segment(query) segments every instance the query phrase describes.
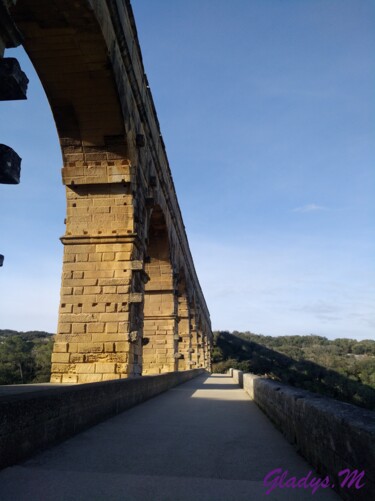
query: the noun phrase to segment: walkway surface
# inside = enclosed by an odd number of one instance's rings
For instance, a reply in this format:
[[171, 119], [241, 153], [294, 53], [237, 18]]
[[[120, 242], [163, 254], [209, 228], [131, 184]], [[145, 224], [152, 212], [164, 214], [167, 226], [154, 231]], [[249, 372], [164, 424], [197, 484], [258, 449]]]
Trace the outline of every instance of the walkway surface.
[[[278, 488], [267, 496], [263, 480], [267, 473], [277, 468], [289, 471], [288, 476], [304, 477], [312, 469], [295, 451], [258, 408], [228, 375], [205, 375], [192, 380], [100, 424], [42, 453], [23, 463], [0, 472], [0, 501], [11, 501], [197, 501], [312, 500], [311, 490]], [[338, 496], [330, 489], [319, 489], [312, 498], [319, 500], [339, 500]]]

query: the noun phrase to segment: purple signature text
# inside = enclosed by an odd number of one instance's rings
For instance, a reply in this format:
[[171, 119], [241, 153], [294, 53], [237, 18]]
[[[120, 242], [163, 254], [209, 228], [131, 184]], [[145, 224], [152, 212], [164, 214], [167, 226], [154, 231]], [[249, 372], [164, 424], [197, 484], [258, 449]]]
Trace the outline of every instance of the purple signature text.
[[[313, 476], [313, 472], [309, 471], [305, 477], [298, 478], [294, 476], [290, 476], [288, 470], [284, 470], [281, 468], [276, 468], [268, 473], [263, 479], [264, 486], [268, 488], [265, 494], [270, 494], [274, 489], [279, 488], [283, 489], [288, 488], [297, 489], [295, 488], [310, 489], [313, 495], [320, 488], [324, 489], [336, 487], [329, 477], [321, 478]], [[352, 488], [359, 489], [365, 486], [363, 480], [366, 472], [355, 470], [345, 469], [340, 471], [337, 475], [339, 478], [339, 484], [341, 488]]]

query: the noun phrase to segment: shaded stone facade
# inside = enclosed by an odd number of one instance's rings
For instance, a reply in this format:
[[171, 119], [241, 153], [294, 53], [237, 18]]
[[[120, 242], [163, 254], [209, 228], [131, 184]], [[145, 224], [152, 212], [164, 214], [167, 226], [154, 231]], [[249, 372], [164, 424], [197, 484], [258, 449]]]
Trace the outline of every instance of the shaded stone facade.
[[123, 0], [84, 0], [77, 2], [70, 0], [19, 0], [15, 2], [0, 1], [1, 5], [7, 8], [16, 27], [22, 35], [24, 46], [42, 82], [55, 119], [63, 157], [62, 179], [65, 186], [67, 202], [66, 231], [61, 240], [64, 246], [64, 256], [58, 329], [52, 359], [52, 382], [90, 382], [204, 367], [209, 369], [212, 337], [209, 314], [195, 271], [151, 94], [145, 73], [130, 2]]

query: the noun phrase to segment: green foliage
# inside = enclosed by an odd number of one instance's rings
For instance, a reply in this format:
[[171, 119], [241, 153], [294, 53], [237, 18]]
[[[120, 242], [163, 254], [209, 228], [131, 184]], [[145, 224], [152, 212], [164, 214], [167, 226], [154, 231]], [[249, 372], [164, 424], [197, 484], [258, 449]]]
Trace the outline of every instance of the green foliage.
[[20, 336], [10, 336], [0, 346], [0, 384], [24, 383], [33, 378], [34, 374], [34, 361], [31, 352], [33, 347], [32, 343], [26, 341]]
[[21, 332], [6, 330], [0, 330], [0, 384], [20, 384], [40, 382], [48, 382], [50, 375], [51, 355], [53, 344], [53, 339], [51, 334], [37, 331]]
[[47, 341], [35, 343], [33, 350], [33, 354], [36, 368], [34, 377], [33, 382], [36, 383], [49, 382], [50, 378], [51, 368], [51, 356], [54, 342], [51, 336]]
[[261, 375], [267, 374], [267, 376], [276, 380], [367, 408], [375, 410], [375, 341], [368, 340], [362, 341], [347, 339], [337, 339], [331, 342], [326, 338], [314, 335], [306, 336], [286, 336], [274, 337], [258, 335], [247, 332], [243, 333], [222, 331], [214, 333], [214, 347], [213, 372], [225, 372], [230, 367]]

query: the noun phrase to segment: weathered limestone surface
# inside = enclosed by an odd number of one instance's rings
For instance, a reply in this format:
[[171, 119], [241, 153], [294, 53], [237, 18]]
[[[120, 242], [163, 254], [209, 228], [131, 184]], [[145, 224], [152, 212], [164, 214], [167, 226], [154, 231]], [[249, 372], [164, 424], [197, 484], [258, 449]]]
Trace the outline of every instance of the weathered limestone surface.
[[97, 384], [60, 386], [45, 390], [28, 391], [24, 393], [16, 393], [12, 395], [3, 395], [0, 400], [0, 469], [11, 465], [23, 459], [38, 450], [78, 433], [86, 428], [107, 418], [123, 411], [171, 388], [187, 381], [203, 373], [204, 369], [198, 370], [176, 372], [155, 376], [151, 376], [115, 381], [107, 381]]
[[[299, 451], [323, 476], [328, 474], [331, 478], [335, 478], [335, 488], [344, 499], [363, 501], [375, 498], [375, 414], [359, 407], [341, 402], [251, 374], [243, 374], [243, 388], [286, 437], [292, 443], [296, 445]], [[345, 477], [338, 478], [337, 474], [344, 469], [365, 471], [365, 476], [362, 483], [366, 483], [365, 487], [358, 489], [351, 487], [340, 488], [340, 484]], [[238, 380], [238, 371], [233, 370], [233, 378]]]
[[85, 383], [201, 367], [210, 368], [210, 346], [212, 337], [209, 314], [193, 264], [158, 121], [144, 68], [131, 6], [129, 0], [83, 0], [79, 2], [68, 0], [0, 0], [0, 6], [6, 9], [19, 33], [47, 94], [56, 123], [63, 157], [62, 180], [66, 190], [67, 208], [65, 235], [61, 239], [64, 246], [64, 256], [58, 328], [52, 362], [52, 383]]

